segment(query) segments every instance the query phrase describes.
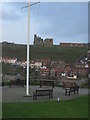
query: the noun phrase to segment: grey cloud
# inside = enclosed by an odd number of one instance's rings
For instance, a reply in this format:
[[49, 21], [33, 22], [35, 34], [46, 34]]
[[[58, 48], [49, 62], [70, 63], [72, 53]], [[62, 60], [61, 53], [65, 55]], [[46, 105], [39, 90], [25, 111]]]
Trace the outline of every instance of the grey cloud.
[[[61, 41], [74, 41], [72, 40], [79, 41], [84, 41], [84, 38], [87, 42], [88, 24], [88, 3], [53, 3], [49, 3], [45, 2], [47, 3], [41, 3], [30, 8], [30, 13], [31, 29], [34, 29], [33, 26], [38, 28], [36, 29], [38, 30], [32, 30], [31, 36], [33, 36], [34, 32], [38, 34], [39, 35], [44, 38], [45, 37], [53, 37], [54, 39], [54, 43], [58, 43]], [[22, 15], [23, 13], [23, 18], [26, 26], [27, 20], [28, 9], [23, 10], [23, 11], [21, 14], [20, 8], [27, 4], [28, 3], [12, 3], [12, 5], [9, 5], [9, 13], [7, 10], [3, 11], [3, 19], [8, 20], [15, 20], [17, 21], [22, 19]], [[36, 24], [37, 21], [37, 26]], [[33, 37], [32, 40], [33, 42]], [[17, 23], [18, 25], [18, 22]]]
[[[41, 8], [43, 7], [42, 11], [40, 13], [40, 17], [38, 27], [38, 32], [44, 35], [44, 36], [49, 35], [56, 36], [60, 36], [70, 38], [76, 37], [77, 35], [77, 39], [80, 35], [86, 35], [88, 32], [88, 4], [86, 3], [59, 3], [55, 5], [54, 4], [54, 3], [50, 5], [50, 4], [45, 3], [45, 4], [44, 6], [44, 2]], [[43, 21], [45, 22], [46, 20], [46, 24], [44, 23], [43, 25]], [[46, 7], [47, 5], [47, 9], [45, 9]], [[48, 21], [48, 25], [47, 23]]]
[[5, 20], [14, 20], [21, 19], [22, 15], [21, 17], [21, 8], [19, 7], [15, 7], [15, 3], [11, 4], [13, 3], [3, 3], [2, 8], [2, 19]]

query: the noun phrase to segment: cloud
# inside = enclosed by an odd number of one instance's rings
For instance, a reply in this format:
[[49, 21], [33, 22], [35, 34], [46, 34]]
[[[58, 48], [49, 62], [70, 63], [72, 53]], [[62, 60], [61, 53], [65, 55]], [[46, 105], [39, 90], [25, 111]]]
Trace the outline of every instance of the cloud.
[[[61, 2], [51, 3], [44, 2], [39, 4], [38, 4], [30, 8], [30, 42], [33, 43], [33, 40], [34, 32], [43, 38], [50, 37], [54, 38], [54, 43], [58, 44], [62, 41], [66, 41], [69, 42], [71, 41], [80, 42], [78, 41], [82, 42], [85, 40], [87, 43], [88, 29], [88, 3], [59, 3]], [[26, 3], [5, 3], [3, 7], [3, 17], [4, 21], [3, 23], [7, 21], [8, 19], [7, 25], [3, 27], [7, 27], [8, 32], [4, 34], [8, 34], [3, 38], [13, 39], [15, 40], [14, 41], [21, 43], [26, 41], [27, 37], [27, 33], [28, 13], [28, 9], [21, 10], [20, 8], [28, 4]], [[11, 31], [15, 30], [14, 28], [18, 29], [11, 34]], [[23, 29], [20, 24], [24, 24], [24, 25]], [[10, 29], [8, 28], [10, 25], [12, 29]], [[26, 37], [22, 37], [23, 35], [24, 33]], [[13, 36], [15, 33], [15, 37], [13, 38]], [[18, 40], [21, 38], [23, 40]]]
[[[17, 8], [12, 5], [12, 3], [3, 3], [2, 6], [2, 20], [14, 20], [21, 19], [21, 14], [20, 11], [21, 13], [20, 8]], [[13, 2], [13, 4], [14, 4], [14, 3]]]
[[87, 36], [88, 32], [88, 4], [86, 3], [57, 3], [53, 4], [55, 3], [49, 4], [51, 3], [46, 4], [48, 3], [43, 3], [42, 8], [41, 7], [42, 11], [40, 13], [40, 17], [38, 27], [38, 32], [42, 34], [40, 35], [47, 36], [45, 35], [50, 36], [59, 37], [68, 38], [66, 39], [70, 38], [74, 39], [77, 35], [77, 39], [75, 40], [78, 40], [79, 36], [83, 35]]

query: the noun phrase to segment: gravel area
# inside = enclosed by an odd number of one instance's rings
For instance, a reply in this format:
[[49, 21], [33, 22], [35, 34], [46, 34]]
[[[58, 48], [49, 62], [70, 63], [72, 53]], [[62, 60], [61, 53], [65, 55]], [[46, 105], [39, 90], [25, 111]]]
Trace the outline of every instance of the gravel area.
[[[70, 96], [66, 95], [68, 96], [65, 96], [65, 90], [61, 87], [55, 87], [53, 90], [53, 99], [49, 99], [48, 96], [44, 96], [38, 97], [38, 98], [37, 100], [33, 100], [32, 96], [34, 91], [37, 89], [41, 89], [40, 88], [39, 86], [30, 86], [30, 95], [28, 98], [26, 95], [26, 87], [16, 86], [12, 86], [10, 89], [8, 86], [4, 86], [3, 88], [2, 86], [2, 99], [1, 97], [1, 90], [0, 93], [0, 101], [2, 100], [2, 102], [25, 102], [40, 101], [46, 101], [51, 100], [49, 101], [56, 100], [57, 100], [59, 96], [60, 100], [67, 100], [79, 97], [79, 96], [88, 95], [88, 89], [80, 88], [79, 90], [79, 94], [74, 94], [72, 92]], [[53, 87], [43, 86], [44, 89], [52, 88]]]

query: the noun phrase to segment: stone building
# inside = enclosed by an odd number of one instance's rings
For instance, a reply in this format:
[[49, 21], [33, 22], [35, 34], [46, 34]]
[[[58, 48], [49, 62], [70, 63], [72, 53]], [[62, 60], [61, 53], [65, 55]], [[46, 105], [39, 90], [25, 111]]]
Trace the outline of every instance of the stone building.
[[37, 37], [36, 33], [34, 36], [34, 46], [45, 46], [43, 47], [53, 46], [53, 39], [51, 38], [47, 38], [44, 40], [40, 37], [39, 36]]
[[40, 37], [39, 36], [37, 37], [36, 33], [34, 36], [34, 46], [43, 46], [43, 39]]
[[44, 45], [45, 47], [52, 46], [53, 46], [53, 39], [51, 38], [46, 38], [44, 41]]

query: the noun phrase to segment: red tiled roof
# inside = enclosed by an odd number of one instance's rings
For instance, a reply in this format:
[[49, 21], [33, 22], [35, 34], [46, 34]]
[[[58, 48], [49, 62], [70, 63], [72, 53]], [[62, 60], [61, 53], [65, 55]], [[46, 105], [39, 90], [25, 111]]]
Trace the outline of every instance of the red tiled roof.
[[63, 72], [64, 72], [64, 68], [59, 68], [58, 71]]
[[58, 68], [54, 68], [55, 72], [59, 71], [58, 70]]
[[71, 68], [70, 67], [66, 67], [66, 71], [71, 71]]

